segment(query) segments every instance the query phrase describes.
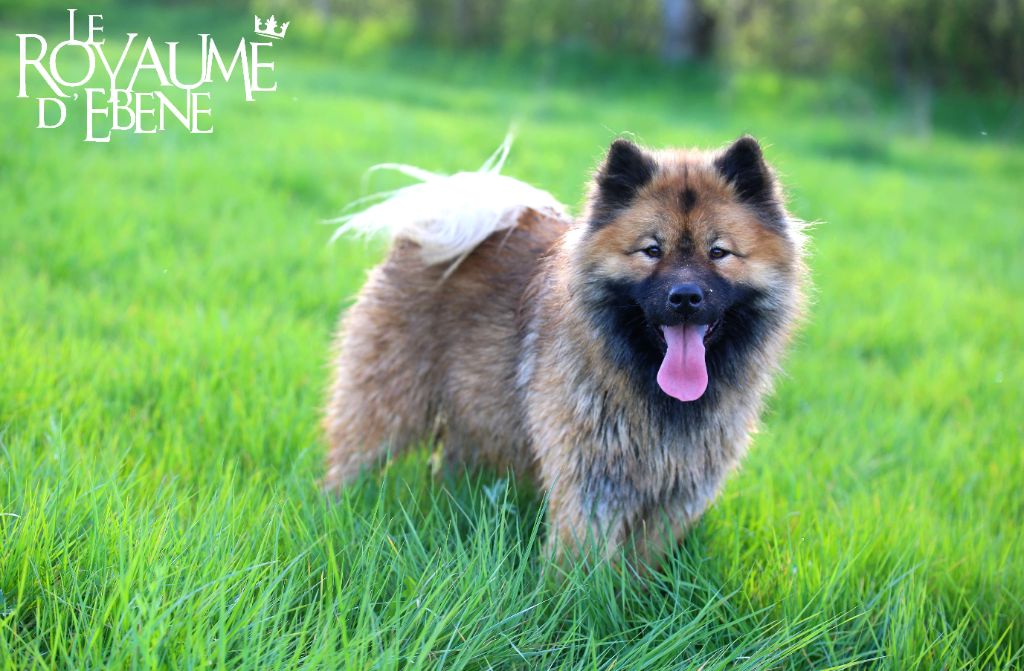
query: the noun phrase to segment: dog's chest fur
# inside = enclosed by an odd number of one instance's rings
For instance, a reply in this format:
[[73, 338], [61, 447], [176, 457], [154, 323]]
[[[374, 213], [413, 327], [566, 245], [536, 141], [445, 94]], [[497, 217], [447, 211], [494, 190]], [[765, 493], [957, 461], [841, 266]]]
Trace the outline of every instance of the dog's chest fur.
[[658, 516], [666, 513], [685, 525], [697, 518], [714, 498], [723, 480], [743, 455], [760, 406], [758, 395], [749, 390], [718, 390], [693, 413], [679, 407], [666, 412], [666, 405], [633, 385], [628, 372], [611, 368], [601, 358], [601, 343], [596, 334], [577, 331], [560, 318], [538, 322], [539, 332], [527, 332], [520, 372], [530, 371], [532, 377], [523, 392], [531, 437], [531, 448], [542, 465], [540, 476], [548, 490], [560, 482], [578, 493], [580, 513], [592, 516], [607, 531], [616, 524], [624, 525], [623, 532], [639, 523], [655, 523]]
[[[556, 249], [542, 264], [524, 294], [515, 382], [527, 419], [531, 451], [539, 463], [541, 483], [549, 490], [561, 487], [573, 492], [579, 514], [593, 518], [603, 532], [626, 536], [635, 526], [655, 524], [665, 514], [684, 527], [699, 517], [716, 494], [723, 480], [743, 456], [759, 413], [769, 376], [750, 364], [744, 385], [715, 382], [699, 403], [685, 404], [663, 395], [654, 385], [638, 385], [634, 371], [621, 367], [608, 353], [609, 337], [594, 322], [573, 281], [564, 249]], [[768, 352], [753, 351], [748, 358], [754, 363]]]

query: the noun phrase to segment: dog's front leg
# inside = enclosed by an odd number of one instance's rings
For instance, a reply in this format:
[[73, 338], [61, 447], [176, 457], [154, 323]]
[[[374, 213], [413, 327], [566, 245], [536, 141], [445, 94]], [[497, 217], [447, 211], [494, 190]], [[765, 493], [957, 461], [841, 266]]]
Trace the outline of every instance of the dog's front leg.
[[595, 500], [590, 492], [574, 483], [554, 483], [551, 488], [548, 503], [548, 526], [547, 547], [548, 555], [561, 564], [580, 560], [586, 562], [605, 560], [614, 562], [619, 559], [620, 551], [628, 538], [628, 515], [624, 515], [619, 501], [609, 500]]

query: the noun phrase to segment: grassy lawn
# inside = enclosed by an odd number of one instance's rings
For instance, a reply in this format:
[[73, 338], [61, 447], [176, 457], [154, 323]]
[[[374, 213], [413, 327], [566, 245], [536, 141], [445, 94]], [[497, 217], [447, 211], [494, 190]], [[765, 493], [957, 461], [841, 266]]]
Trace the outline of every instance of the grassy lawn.
[[[245, 104], [236, 85], [214, 89], [214, 134], [119, 135], [109, 144], [82, 143], [81, 123], [37, 131], [33, 101], [17, 100], [17, 41], [11, 38], [0, 52], [0, 333], [0, 668], [420, 668], [749, 668], [1012, 669], [1024, 665], [1024, 358], [1024, 149], [1001, 100], [938, 100], [933, 133], [921, 134], [899, 102], [850, 85], [609, 64], [587, 71], [574, 61], [400, 51], [329, 57], [306, 52], [286, 40], [274, 48], [279, 91]], [[747, 461], [687, 541], [644, 583], [602, 567], [554, 581], [539, 552], [544, 533], [541, 498], [498, 473], [437, 484], [429, 478], [426, 449], [365, 480], [334, 505], [316, 492], [324, 446], [317, 429], [332, 327], [383, 248], [347, 240], [328, 246], [331, 228], [320, 223], [357, 197], [368, 165], [397, 160], [444, 172], [477, 167], [514, 121], [519, 135], [506, 171], [578, 205], [588, 173], [611, 138], [627, 130], [648, 145], [721, 145], [745, 131], [759, 136], [788, 184], [793, 211], [818, 223], [813, 230], [814, 306]], [[162, 39], [204, 31], [207, 14], [110, 11], [107, 38], [133, 30]], [[4, 33], [40, 31], [38, 20], [7, 19]], [[59, 15], [46, 27], [55, 38], [67, 32]], [[370, 189], [392, 184], [378, 175]]]

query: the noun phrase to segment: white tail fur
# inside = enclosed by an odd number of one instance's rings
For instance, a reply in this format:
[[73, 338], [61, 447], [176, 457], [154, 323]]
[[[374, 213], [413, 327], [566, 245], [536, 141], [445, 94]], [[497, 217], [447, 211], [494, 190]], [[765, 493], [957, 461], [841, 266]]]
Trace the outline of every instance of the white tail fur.
[[424, 262], [430, 265], [452, 262], [449, 273], [483, 241], [494, 232], [514, 227], [522, 211], [527, 208], [543, 211], [548, 210], [560, 216], [567, 216], [566, 208], [548, 193], [500, 173], [512, 145], [511, 133], [477, 172], [462, 172], [451, 175], [439, 175], [411, 166], [399, 164], [383, 164], [371, 167], [370, 171], [393, 170], [419, 180], [416, 184], [357, 200], [352, 207], [377, 199], [383, 199], [364, 210], [346, 215], [333, 221], [341, 223], [331, 241], [348, 232], [366, 235], [388, 232], [392, 239], [403, 238], [419, 244]]

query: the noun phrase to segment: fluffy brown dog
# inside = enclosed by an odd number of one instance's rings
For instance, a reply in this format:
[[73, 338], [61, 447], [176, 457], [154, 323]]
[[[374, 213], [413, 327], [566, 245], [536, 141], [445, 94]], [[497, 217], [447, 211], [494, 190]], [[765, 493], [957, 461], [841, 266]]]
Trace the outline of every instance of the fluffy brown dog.
[[447, 464], [496, 466], [536, 480], [549, 494], [549, 540], [556, 552], [599, 538], [607, 554], [628, 543], [647, 558], [657, 554], [666, 539], [675, 541], [703, 512], [744, 453], [804, 300], [803, 225], [786, 213], [777, 181], [754, 138], [742, 137], [722, 152], [644, 150], [626, 140], [615, 140], [595, 176], [584, 215], [573, 222], [551, 196], [490, 170], [442, 177], [416, 172], [426, 181], [355, 217], [347, 227], [368, 230], [388, 226], [396, 239], [385, 261], [376, 267], [340, 326], [335, 375], [324, 424], [330, 445], [324, 488], [335, 491], [389, 455], [425, 441], [440, 440]]

